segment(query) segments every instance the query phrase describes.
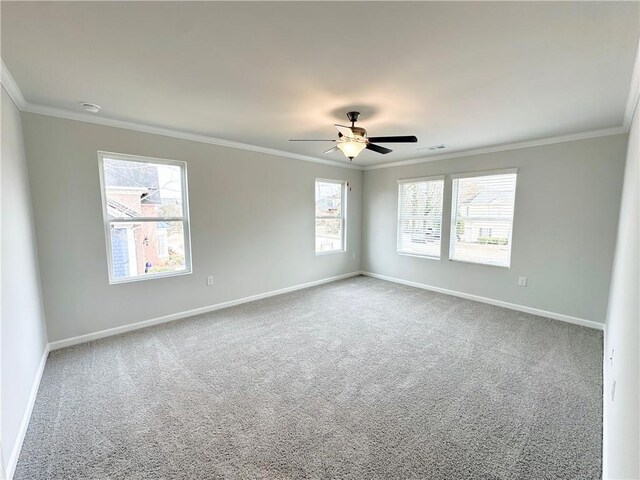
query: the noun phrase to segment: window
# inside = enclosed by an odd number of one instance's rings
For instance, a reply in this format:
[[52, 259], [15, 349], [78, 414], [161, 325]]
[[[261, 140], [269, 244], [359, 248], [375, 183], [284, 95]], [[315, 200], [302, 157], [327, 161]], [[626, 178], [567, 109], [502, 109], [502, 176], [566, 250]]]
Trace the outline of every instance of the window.
[[324, 179], [315, 181], [315, 248], [316, 254], [345, 251], [345, 218], [346, 206], [345, 181], [325, 180]]
[[492, 229], [487, 227], [480, 227], [479, 232], [479, 237], [491, 237], [492, 235]]
[[100, 176], [106, 237], [109, 278], [110, 283], [116, 283], [190, 273], [191, 269], [188, 212], [186, 166], [184, 162], [153, 159], [141, 157], [99, 152]]
[[398, 215], [397, 238], [397, 253], [417, 255], [435, 258], [440, 258], [443, 195], [444, 181], [443, 177], [433, 177], [435, 178], [402, 180], [398, 181]]
[[456, 176], [453, 180], [451, 238], [449, 259], [454, 260], [505, 267], [510, 267], [511, 243], [517, 173], [515, 169], [504, 171]]

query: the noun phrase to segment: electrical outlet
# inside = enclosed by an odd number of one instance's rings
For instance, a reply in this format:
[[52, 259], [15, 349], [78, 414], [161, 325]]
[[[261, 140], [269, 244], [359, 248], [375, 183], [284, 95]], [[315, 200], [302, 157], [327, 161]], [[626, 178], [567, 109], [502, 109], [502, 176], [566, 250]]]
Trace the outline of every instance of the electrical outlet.
[[616, 385], [616, 381], [617, 380], [613, 379], [611, 391], [611, 399], [612, 403], [614, 401]]
[[212, 286], [214, 284], [214, 280], [213, 276], [207, 276], [206, 281], [207, 286]]
[[351, 256], [351, 258], [355, 260], [356, 258], [356, 253], [352, 253]]
[[523, 276], [520, 276], [518, 280], [518, 285], [521, 286], [527, 286], [527, 277]]

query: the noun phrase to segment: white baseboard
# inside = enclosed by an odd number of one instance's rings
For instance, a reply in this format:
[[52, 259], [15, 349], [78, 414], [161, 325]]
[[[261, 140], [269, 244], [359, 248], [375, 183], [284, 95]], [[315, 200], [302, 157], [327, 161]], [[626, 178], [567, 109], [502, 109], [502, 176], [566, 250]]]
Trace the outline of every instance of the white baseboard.
[[238, 299], [193, 309], [155, 318], [95, 332], [83, 335], [73, 337], [49, 343], [50, 350], [54, 350], [82, 343], [139, 329], [184, 318], [225, 308], [294, 291], [303, 289], [359, 275], [362, 273], [357, 271], [346, 274], [331, 277], [280, 289], [266, 292]]
[[6, 480], [12, 480], [17, 464], [21, 450], [27, 431], [31, 416], [46, 363], [49, 351], [49, 344], [46, 344], [32, 386], [29, 396], [27, 405], [25, 409], [16, 440], [13, 446], [6, 468]]
[[415, 287], [484, 303], [509, 309], [566, 322], [600, 330], [604, 330], [604, 324], [597, 322], [567, 315], [511, 303], [484, 297], [434, 286], [373, 273], [364, 271], [360, 274], [371, 277], [392, 282]]

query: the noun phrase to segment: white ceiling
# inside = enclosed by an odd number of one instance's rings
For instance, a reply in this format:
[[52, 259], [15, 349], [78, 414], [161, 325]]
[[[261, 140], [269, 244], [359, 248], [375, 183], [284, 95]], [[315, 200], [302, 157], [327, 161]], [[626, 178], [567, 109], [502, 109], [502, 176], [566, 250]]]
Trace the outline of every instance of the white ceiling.
[[[417, 135], [419, 144], [386, 144], [395, 151], [385, 156], [365, 151], [355, 161], [364, 166], [429, 156], [429, 145], [446, 144], [445, 153], [619, 126], [623, 121], [640, 27], [640, 2], [261, 2], [122, 2], [1, 2], [1, 56], [29, 103], [80, 111], [80, 100], [102, 105], [100, 116], [162, 127], [318, 157], [332, 144], [287, 142], [291, 138], [336, 138], [332, 123], [347, 123], [345, 112], [355, 109], [362, 112], [360, 124], [373, 136]], [[346, 162], [339, 152], [323, 158]]]

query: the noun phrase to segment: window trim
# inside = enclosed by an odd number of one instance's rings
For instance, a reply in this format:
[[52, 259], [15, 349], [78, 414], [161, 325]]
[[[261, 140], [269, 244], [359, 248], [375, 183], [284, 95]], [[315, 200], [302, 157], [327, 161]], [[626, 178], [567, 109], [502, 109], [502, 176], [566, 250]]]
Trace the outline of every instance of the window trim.
[[[442, 240], [442, 236], [445, 214], [445, 202], [446, 180], [445, 175], [438, 175], [434, 176], [411, 178], [397, 179], [397, 209], [396, 232], [396, 254], [398, 255], [414, 257], [438, 261], [442, 259], [442, 248], [443, 244]], [[400, 185], [410, 183], [428, 182], [429, 181], [443, 181], [443, 192], [441, 210], [441, 216], [440, 221], [441, 225], [440, 242], [440, 250], [437, 256], [401, 251], [399, 249], [399, 237], [401, 213], [400, 190]]]
[[[98, 160], [99, 176], [102, 207], [103, 225], [105, 236], [106, 256], [108, 271], [108, 284], [112, 285], [186, 275], [193, 273], [192, 263], [190, 225], [188, 194], [188, 180], [187, 163], [183, 161], [103, 151], [97, 151]], [[134, 219], [124, 219], [109, 220], [107, 206], [106, 191], [104, 179], [104, 158], [126, 161], [144, 163], [152, 163], [176, 166], [180, 167], [182, 172], [181, 178], [183, 213], [183, 217], [138, 217]], [[115, 278], [112, 261], [112, 248], [110, 230], [110, 223], [133, 223], [159, 221], [183, 221], [183, 228], [185, 251], [185, 269], [174, 272], [165, 272], [141, 275], [129, 278]]]
[[445, 175], [437, 175], [435, 176], [422, 177], [412, 178], [408, 178], [398, 179], [396, 184], [413, 183], [428, 181], [436, 181], [440, 180], [444, 181], [445, 179]]
[[[314, 247], [315, 255], [318, 256], [340, 253], [347, 253], [347, 190], [346, 188], [348, 181], [342, 180], [323, 178], [315, 178], [314, 183], [314, 199], [313, 203], [314, 207]], [[319, 217], [315, 215], [317, 206], [317, 200], [315, 197], [315, 188], [317, 183], [332, 183], [341, 185], [341, 208], [340, 217]], [[317, 235], [315, 222], [320, 219], [327, 219], [340, 218], [341, 222], [342, 239], [341, 240], [341, 248], [327, 251], [317, 252], [315, 244]]]
[[[450, 235], [448, 249], [448, 261], [464, 264], [475, 265], [510, 270], [513, 250], [513, 232], [516, 214], [516, 209], [515, 211], [518, 178], [518, 168], [501, 169], [460, 173], [448, 175], [451, 181], [450, 225]], [[455, 230], [457, 211], [457, 189], [454, 185], [454, 180], [477, 177], [499, 175], [507, 175], [510, 174], [515, 174], [516, 178], [514, 186], [514, 204], [509, 235], [509, 261], [508, 265], [502, 265], [491, 263], [464, 260], [452, 258], [452, 249], [454, 240], [456, 237]]]
[[469, 172], [465, 172], [450, 174], [449, 177], [452, 180], [463, 178], [466, 178], [482, 176], [502, 175], [505, 174], [518, 174], [518, 168], [507, 168], [505, 169], [500, 169], [480, 171]]

